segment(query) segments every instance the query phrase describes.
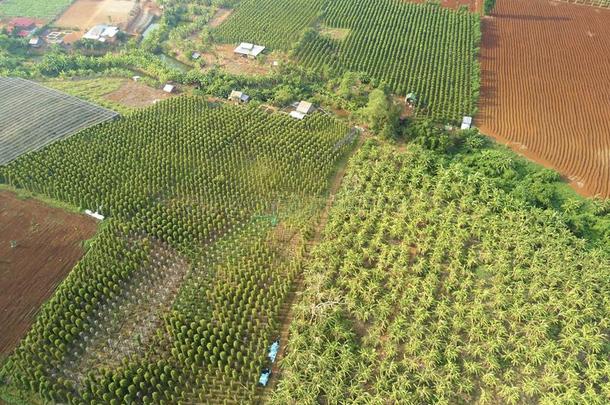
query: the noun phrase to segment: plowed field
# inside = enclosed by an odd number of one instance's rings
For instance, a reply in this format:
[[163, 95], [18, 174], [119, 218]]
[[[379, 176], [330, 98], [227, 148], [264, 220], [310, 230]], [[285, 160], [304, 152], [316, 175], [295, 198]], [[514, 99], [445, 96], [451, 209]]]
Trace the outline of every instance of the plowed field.
[[0, 190], [0, 359], [12, 350], [28, 329], [39, 306], [50, 297], [56, 286], [65, 277], [82, 255], [81, 241], [92, 237], [96, 230], [97, 226], [93, 219], [47, 206], [36, 200], [20, 200], [14, 194]]
[[483, 39], [481, 50], [482, 84], [479, 115], [476, 122], [482, 132], [505, 142], [521, 153], [561, 172], [581, 194], [610, 197], [610, 52], [610, 10], [545, 0], [498, 0], [494, 12], [483, 21]]

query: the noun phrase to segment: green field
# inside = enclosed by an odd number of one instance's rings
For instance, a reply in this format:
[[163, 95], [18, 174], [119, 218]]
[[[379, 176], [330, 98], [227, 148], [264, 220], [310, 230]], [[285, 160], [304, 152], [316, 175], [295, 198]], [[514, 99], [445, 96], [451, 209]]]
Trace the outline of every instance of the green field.
[[[587, 246], [584, 240], [575, 237], [560, 214], [535, 207], [497, 187], [496, 176], [485, 177], [483, 167], [498, 168], [488, 157], [512, 159], [511, 155], [489, 151], [472, 151], [448, 164], [447, 157], [411, 144], [401, 151], [373, 140], [364, 145], [351, 161], [329, 217], [324, 236], [305, 269], [305, 291], [292, 325], [289, 352], [282, 365], [283, 377], [271, 403], [442, 403], [447, 404], [606, 403], [609, 392], [610, 363], [607, 331], [610, 267], [605, 251]], [[473, 163], [480, 167], [471, 171]]]
[[133, 109], [119, 103], [108, 100], [105, 96], [119, 89], [128, 79], [123, 78], [103, 77], [95, 77], [97, 78], [73, 80], [53, 80], [45, 81], [43, 85], [69, 94], [76, 97], [86, 100], [117, 112], [123, 115], [129, 114]]
[[162, 102], [111, 123], [98, 126], [0, 168], [0, 179], [14, 186], [83, 208], [98, 210], [108, 217], [101, 232], [90, 243], [88, 252], [44, 306], [26, 338], [0, 370], [0, 381], [11, 383], [3, 390], [37, 396], [47, 401], [79, 403], [129, 403], [138, 398], [143, 403], [213, 402], [248, 403], [256, 397], [255, 385], [262, 368], [267, 365], [266, 354], [279, 329], [278, 319], [300, 265], [305, 235], [324, 202], [324, 194], [338, 159], [349, 145], [349, 128], [332, 118], [317, 113], [300, 122], [280, 113], [271, 115], [257, 109], [210, 104], [202, 98], [182, 97]]
[[72, 3], [72, 0], [4, 0], [0, 2], [0, 16], [13, 17], [26, 17], [39, 18], [47, 20], [52, 20], [57, 16]]
[[299, 38], [302, 32], [313, 23], [323, 4], [323, 0], [291, 0], [284, 2], [273, 0], [245, 0], [238, 5], [235, 11], [219, 28], [214, 31], [214, 38], [220, 41], [233, 43], [248, 42], [259, 44], [273, 49], [288, 50]]
[[435, 5], [414, 4], [398, 0], [348, 0], [303, 2], [292, 0], [288, 4], [274, 0], [243, 2], [233, 15], [214, 32], [214, 39], [229, 42], [255, 42], [274, 48], [292, 50], [293, 59], [304, 66], [312, 68], [326, 76], [339, 77], [348, 71], [362, 73], [377, 85], [385, 84], [392, 92], [403, 97], [410, 93], [415, 93], [419, 113], [431, 118], [460, 121], [464, 115], [473, 115], [476, 111], [479, 89], [478, 49], [481, 35], [479, 15], [445, 9]]

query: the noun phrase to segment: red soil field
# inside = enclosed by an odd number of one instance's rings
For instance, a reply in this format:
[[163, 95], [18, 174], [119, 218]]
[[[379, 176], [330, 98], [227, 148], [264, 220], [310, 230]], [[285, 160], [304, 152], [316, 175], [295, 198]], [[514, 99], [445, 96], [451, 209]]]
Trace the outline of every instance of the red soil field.
[[482, 81], [479, 113], [475, 121], [481, 131], [505, 143], [518, 152], [561, 173], [580, 194], [591, 196], [610, 197], [610, 70], [610, 10], [547, 0], [497, 0], [495, 11], [483, 20], [483, 38], [481, 48]]
[[[0, 359], [11, 351], [28, 330], [40, 305], [49, 298], [57, 286], [73, 267], [83, 254], [81, 242], [92, 237], [95, 233], [97, 228], [96, 222], [91, 218], [50, 207], [41, 202], [31, 199], [23, 200], [18, 198], [12, 193], [0, 190], [0, 355]], [[10, 246], [12, 241], [16, 243], [15, 247]]]

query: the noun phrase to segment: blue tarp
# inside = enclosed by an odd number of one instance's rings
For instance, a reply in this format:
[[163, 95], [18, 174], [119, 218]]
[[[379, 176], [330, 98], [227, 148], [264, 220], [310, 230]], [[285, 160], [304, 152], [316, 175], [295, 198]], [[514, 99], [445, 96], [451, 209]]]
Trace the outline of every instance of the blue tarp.
[[272, 372], [268, 369], [264, 369], [260, 376], [259, 380], [259, 384], [263, 386], [266, 386], [269, 380], [271, 373]]
[[279, 350], [279, 340], [277, 340], [273, 342], [273, 343], [270, 347], [269, 354], [268, 352], [268, 357], [272, 363], [275, 361], [277, 354]]

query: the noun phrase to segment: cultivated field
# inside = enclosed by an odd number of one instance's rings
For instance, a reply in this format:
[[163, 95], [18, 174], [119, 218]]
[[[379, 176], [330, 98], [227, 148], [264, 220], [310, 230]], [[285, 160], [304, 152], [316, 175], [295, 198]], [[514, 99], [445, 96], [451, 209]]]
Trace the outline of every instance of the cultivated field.
[[395, 148], [369, 140], [351, 160], [321, 238], [304, 270], [305, 289], [296, 308], [286, 355], [280, 364], [282, 377], [270, 403], [275, 405], [298, 404], [581, 404], [607, 403], [610, 348], [605, 330], [608, 323], [607, 297], [610, 292], [610, 262], [598, 249], [588, 249], [583, 241], [573, 236], [557, 215], [532, 207], [494, 187], [496, 179], [465, 169], [469, 153], [447, 168], [447, 155], [431, 153], [412, 143], [399, 152]]
[[76, 0], [56, 21], [54, 25], [67, 28], [77, 28], [82, 31], [89, 29], [98, 24], [110, 24], [119, 26], [125, 28], [132, 17], [130, 14], [136, 3], [134, 0]]
[[[467, 7], [469, 11], [474, 12], [482, 12], [483, 8], [484, 0], [439, 0], [441, 6], [447, 8], [456, 10], [462, 7]], [[406, 0], [415, 3], [425, 3], [430, 0]]]
[[51, 20], [55, 17], [70, 4], [72, 0], [2, 0], [0, 3], [0, 16], [15, 17], [28, 17], [39, 18], [47, 20]]
[[[56, 286], [72, 268], [83, 253], [81, 242], [92, 237], [96, 229], [96, 225], [93, 219], [50, 207], [38, 201], [30, 199], [24, 200], [7, 191], [0, 191], [0, 292], [0, 329], [0, 358], [12, 350], [27, 331], [40, 304], [50, 297]], [[12, 240], [16, 247], [11, 247]]]
[[212, 104], [199, 97], [176, 97], [118, 120], [90, 128], [63, 142], [59, 142], [0, 169], [0, 176], [15, 186], [36, 191], [79, 206], [100, 209], [108, 219], [88, 251], [50, 301], [8, 363], [0, 372], [19, 388], [51, 402], [129, 403], [140, 398], [142, 403], [252, 403], [257, 394], [256, 384], [262, 368], [268, 365], [267, 350], [279, 330], [279, 317], [298, 270], [304, 247], [302, 243], [284, 244], [279, 241], [293, 240], [292, 234], [304, 235], [324, 202], [323, 195], [336, 163], [354, 138], [346, 125], [324, 114], [313, 114], [302, 121], [248, 107]]
[[481, 131], [509, 144], [512, 148], [529, 157], [557, 169], [569, 179], [577, 191], [589, 195], [610, 196], [610, 111], [608, 104], [610, 97], [608, 51], [610, 47], [610, 10], [543, 0], [498, 0], [493, 16], [484, 20], [483, 42], [481, 47], [482, 85], [477, 124]]
[[33, 82], [16, 78], [0, 78], [0, 165], [5, 164], [25, 153], [37, 150], [60, 139], [67, 137], [84, 128], [95, 125], [116, 117], [117, 113], [60, 92], [45, 87]]

